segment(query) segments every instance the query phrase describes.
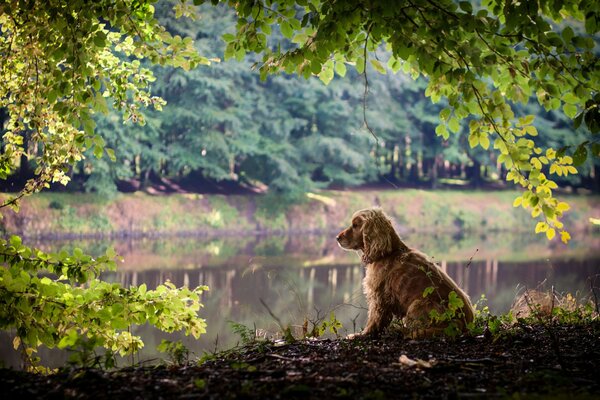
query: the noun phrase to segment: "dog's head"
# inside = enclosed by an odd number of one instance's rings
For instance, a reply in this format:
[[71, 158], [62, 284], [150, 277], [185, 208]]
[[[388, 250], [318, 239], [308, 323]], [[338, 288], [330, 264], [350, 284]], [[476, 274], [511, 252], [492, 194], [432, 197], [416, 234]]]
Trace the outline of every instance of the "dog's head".
[[363, 253], [362, 259], [367, 263], [383, 258], [398, 249], [403, 245], [394, 229], [390, 219], [378, 208], [357, 211], [352, 217], [352, 222], [351, 226], [339, 233], [336, 238], [341, 247], [348, 250], [361, 250]]

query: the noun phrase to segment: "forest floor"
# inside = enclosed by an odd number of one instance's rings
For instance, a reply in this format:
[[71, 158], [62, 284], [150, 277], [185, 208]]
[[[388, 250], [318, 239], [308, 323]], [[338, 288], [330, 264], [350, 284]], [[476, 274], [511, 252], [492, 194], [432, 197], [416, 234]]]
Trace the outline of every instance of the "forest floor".
[[30, 398], [167, 399], [171, 398], [252, 399], [340, 398], [355, 399], [422, 398], [600, 398], [600, 320], [584, 325], [531, 325], [521, 324], [493, 337], [489, 334], [452, 340], [441, 338], [417, 341], [404, 339], [396, 334], [388, 334], [378, 339], [336, 339], [306, 340], [278, 345], [272, 342], [258, 342], [228, 351], [206, 356], [203, 361], [181, 365], [167, 365], [126, 368], [110, 371], [91, 369], [66, 370], [46, 376], [4, 369], [0, 370], [0, 388], [3, 398]]

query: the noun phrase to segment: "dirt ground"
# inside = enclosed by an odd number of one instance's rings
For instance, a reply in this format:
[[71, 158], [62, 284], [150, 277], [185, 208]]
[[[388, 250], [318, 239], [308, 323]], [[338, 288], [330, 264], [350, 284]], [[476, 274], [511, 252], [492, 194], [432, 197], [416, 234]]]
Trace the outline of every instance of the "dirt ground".
[[538, 326], [522, 325], [494, 338], [489, 335], [452, 340], [441, 338], [417, 341], [404, 339], [396, 334], [389, 334], [378, 339], [348, 339], [303, 341], [279, 345], [269, 342], [258, 343], [207, 357], [202, 363], [191, 363], [182, 366], [166, 365], [127, 368], [111, 371], [88, 369], [65, 370], [57, 374], [46, 376], [4, 369], [0, 370], [0, 388], [3, 398], [34, 398], [47, 399], [80, 398], [117, 399], [169, 399], [173, 398], [250, 399], [342, 398], [347, 399], [438, 398], [504, 398], [508, 397], [561, 398], [600, 398], [600, 321], [584, 325]]

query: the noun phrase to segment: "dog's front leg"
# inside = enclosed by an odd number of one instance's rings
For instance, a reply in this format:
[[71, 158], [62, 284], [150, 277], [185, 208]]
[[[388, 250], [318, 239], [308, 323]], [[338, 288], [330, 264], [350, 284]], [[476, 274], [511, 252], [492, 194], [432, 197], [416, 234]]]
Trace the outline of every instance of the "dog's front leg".
[[354, 339], [363, 336], [378, 336], [389, 324], [391, 320], [391, 313], [389, 316], [383, 307], [380, 306], [373, 301], [369, 301], [368, 308], [368, 314], [366, 326], [360, 333], [354, 333], [347, 336], [348, 339]]
[[360, 333], [363, 335], [370, 335], [377, 336], [388, 326], [392, 319], [392, 315], [383, 305], [376, 301], [371, 301], [369, 305], [368, 315], [367, 322], [365, 329]]

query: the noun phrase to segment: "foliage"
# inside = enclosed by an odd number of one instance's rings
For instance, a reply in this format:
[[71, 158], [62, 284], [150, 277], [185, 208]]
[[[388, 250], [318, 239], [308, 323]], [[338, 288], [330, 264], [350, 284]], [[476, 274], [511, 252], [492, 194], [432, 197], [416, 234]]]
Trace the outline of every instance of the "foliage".
[[180, 341], [173, 342], [168, 340], [162, 340], [160, 344], [157, 346], [157, 350], [168, 355], [172, 364], [180, 366], [188, 363], [189, 359], [190, 352], [188, 348]]
[[[102, 346], [101, 340], [96, 337], [89, 338], [83, 337], [79, 337], [74, 345], [69, 349], [71, 353], [68, 359], [68, 363], [73, 366], [85, 368], [89, 368], [110, 369], [116, 366], [116, 356], [118, 354], [110, 349], [105, 349], [104, 353], [98, 354], [97, 349]], [[36, 368], [40, 368], [38, 365]]]
[[94, 343], [121, 355], [130, 354], [140, 349], [144, 345], [140, 338], [131, 334], [131, 326], [149, 323], [166, 332], [181, 330], [196, 337], [205, 332], [206, 322], [196, 315], [200, 307], [199, 295], [208, 288], [204, 286], [191, 290], [185, 288], [177, 289], [169, 281], [153, 290], [147, 290], [145, 284], [135, 287], [126, 288], [96, 279], [102, 271], [114, 269], [116, 255], [110, 248], [104, 256], [94, 259], [76, 248], [73, 252], [47, 253], [24, 246], [19, 237], [13, 236], [9, 242], [0, 239], [0, 301], [2, 305], [0, 316], [0, 329], [13, 329], [17, 332], [12, 346], [21, 350], [26, 361], [34, 366], [38, 360], [32, 356], [38, 346], [65, 348], [81, 344], [81, 338], [86, 337]]
[[317, 321], [310, 321], [312, 324], [312, 329], [308, 330], [308, 320], [305, 321], [304, 326], [304, 336], [317, 338], [322, 336], [328, 332], [337, 336], [335, 337], [340, 337], [339, 332], [343, 327], [342, 323], [338, 320], [333, 310], [331, 312], [328, 319], [321, 319], [317, 317]]
[[[462, 309], [464, 305], [463, 301], [454, 290], [449, 292], [448, 299], [441, 299], [441, 304], [443, 308], [442, 312], [436, 309], [432, 309], [429, 314], [430, 322], [436, 325], [441, 324], [446, 325], [444, 329], [444, 334], [449, 337], [455, 337], [462, 333], [457, 320], [464, 319], [465, 315]], [[437, 291], [433, 285], [425, 289], [423, 293], [423, 297], [427, 297]]]
[[516, 317], [513, 309], [502, 315], [493, 315], [486, 304], [487, 300], [484, 294], [474, 306], [475, 310], [475, 319], [469, 327], [471, 334], [476, 335], [483, 334], [492, 338], [497, 339], [501, 337], [514, 335], [519, 329], [526, 329], [531, 325], [542, 325], [553, 336], [553, 330], [556, 326], [565, 325], [586, 325], [598, 320], [599, 314], [597, 306], [593, 300], [577, 299], [569, 293], [559, 297], [556, 304], [549, 310], [543, 305], [528, 300], [527, 305], [529, 312], [524, 317]]
[[[466, 319], [463, 309], [465, 305], [463, 301], [454, 290], [450, 291], [447, 298], [443, 298], [439, 291], [436, 282], [433, 277], [433, 271], [427, 270], [421, 265], [419, 269], [426, 275], [430, 282], [431, 286], [426, 287], [422, 294], [423, 299], [429, 296], [436, 296], [439, 303], [442, 309], [432, 309], [429, 313], [429, 323], [436, 325], [445, 325], [444, 334], [449, 337], [455, 337], [461, 333], [460, 325], [457, 321]], [[409, 326], [408, 329], [420, 329], [420, 326], [413, 327]]]
[[[0, 40], [0, 52], [2, 59], [0, 66], [0, 108], [6, 110], [7, 116], [4, 125], [3, 152], [0, 156], [0, 177], [4, 179], [18, 167], [23, 157], [35, 161], [35, 176], [26, 183], [21, 195], [38, 191], [54, 182], [68, 183], [70, 166], [83, 159], [83, 152], [89, 148], [98, 159], [105, 153], [114, 160], [114, 150], [105, 147], [105, 140], [95, 132], [95, 123], [92, 115], [97, 112], [108, 113], [108, 100], [112, 98], [112, 106], [121, 112], [125, 121], [143, 125], [145, 121], [139, 107], [163, 108], [164, 100], [150, 94], [149, 88], [154, 78], [150, 70], [142, 67], [139, 59], [146, 58], [155, 63], [172, 65], [188, 69], [210, 61], [196, 53], [191, 39], [173, 36], [162, 27], [154, 17], [154, 8], [150, 3], [127, 0], [108, 0], [89, 2], [77, 0], [64, 3], [29, 2], [27, 6], [19, 2], [3, 2], [0, 6], [0, 22], [2, 33]], [[14, 199], [3, 204], [16, 206]]]
[[[25, 195], [36, 192], [56, 181], [67, 185], [74, 165], [84, 159], [84, 153], [101, 159], [105, 152], [114, 162], [115, 153], [95, 130], [94, 112], [109, 113], [109, 99], [114, 109], [122, 113], [124, 121], [144, 126], [146, 119], [139, 108], [151, 106], [159, 111], [165, 103], [161, 98], [151, 95], [149, 89], [154, 78], [150, 70], [142, 66], [141, 59], [188, 69], [204, 64], [209, 64], [209, 60], [198, 55], [191, 39], [171, 35], [154, 17], [154, 8], [151, 3], [128, 0], [106, 0], [90, 2], [76, 0], [67, 2], [1, 2], [0, 7], [0, 52], [2, 60], [0, 64], [0, 106], [3, 122], [2, 153], [0, 157], [0, 178], [5, 179], [19, 169], [34, 165], [33, 175], [18, 194], [0, 204], [0, 208], [8, 206], [18, 210], [18, 200]], [[79, 362], [89, 362], [89, 347], [99, 345], [121, 355], [133, 353], [144, 345], [141, 339], [131, 334], [130, 326], [149, 323], [166, 332], [181, 330], [196, 337], [205, 332], [206, 322], [197, 315], [200, 305], [199, 296], [206, 287], [176, 289], [170, 282], [148, 291], [145, 285], [127, 288], [98, 280], [99, 272], [116, 267], [114, 251], [95, 259], [74, 248], [73, 252], [47, 253], [24, 246], [19, 238], [13, 236], [9, 242], [0, 241], [0, 329], [16, 330], [13, 348], [20, 349], [29, 366], [37, 364], [37, 358], [33, 356], [38, 346], [65, 348], [81, 345], [83, 349]], [[184, 4], [175, 7], [178, 14], [190, 14]], [[70, 221], [71, 208], [64, 208]]]
[[[439, 112], [440, 121], [434, 132], [446, 139], [461, 130], [461, 121], [468, 123], [468, 143], [471, 148], [494, 149], [499, 153], [498, 160], [508, 171], [506, 180], [523, 186], [524, 192], [519, 205], [531, 210], [532, 217], [542, 219], [550, 228], [546, 231], [549, 239], [557, 230], [565, 243], [570, 238], [561, 221], [565, 208], [553, 195], [557, 178], [578, 173], [575, 164], [585, 161], [588, 151], [598, 157], [597, 134], [600, 130], [600, 94], [597, 87], [600, 77], [594, 39], [588, 35], [597, 34], [600, 24], [600, 14], [594, 2], [589, 0], [518, 2], [485, 0], [479, 8], [466, 1], [456, 3], [450, 0], [417, 0], [399, 4], [358, 0], [337, 2], [287, 0], [275, 3], [271, 1], [222, 1], [236, 10], [238, 17], [236, 32], [222, 35], [226, 42], [225, 57], [241, 60], [248, 52], [262, 53], [261, 76], [281, 72], [296, 73], [307, 78], [316, 74], [325, 83], [331, 82], [335, 74], [343, 76], [347, 73], [346, 65], [353, 65], [358, 73], [366, 75], [368, 65], [380, 73], [404, 71], [414, 77], [427, 76], [428, 84], [425, 93], [435, 103], [444, 98], [448, 104]], [[562, 109], [577, 129], [583, 122], [589, 131], [588, 139], [574, 148], [556, 149], [541, 145], [533, 115], [516, 115], [514, 104], [527, 102], [533, 95], [546, 110]], [[389, 52], [386, 61], [373, 54], [383, 45]], [[268, 39], [278, 30], [285, 37], [272, 44]]]
[[[95, 191], [108, 196], [116, 191], [118, 180], [139, 179], [142, 188], [167, 178], [199, 186], [225, 180], [265, 187], [284, 203], [301, 199], [307, 190], [331, 185], [348, 186], [381, 180], [391, 182], [429, 183], [433, 187], [453, 179], [476, 186], [485, 180], [518, 176], [504, 155], [490, 150], [494, 137], [479, 140], [479, 135], [470, 135], [467, 124], [457, 124], [462, 111], [454, 108], [450, 94], [434, 104], [424, 95], [437, 99], [432, 93], [432, 79], [446, 79], [442, 72], [452, 60], [448, 54], [441, 54], [439, 71], [425, 72], [415, 82], [406, 74], [379, 74], [380, 64], [395, 54], [396, 37], [389, 39], [389, 51], [366, 37], [366, 26], [373, 26], [386, 5], [382, 3], [369, 10], [372, 16], [361, 22], [366, 13], [362, 2], [350, 2], [357, 7], [352, 12], [343, 5], [326, 6], [313, 2], [312, 7], [325, 7], [322, 14], [311, 11], [305, 22], [306, 29], [331, 29], [323, 25], [340, 6], [344, 11], [335, 15], [352, 14], [352, 21], [340, 18], [341, 25], [364, 31], [366, 41], [352, 42], [350, 48], [368, 43], [366, 68], [362, 72], [368, 83], [366, 88], [350, 57], [342, 60], [338, 50], [333, 57], [334, 74], [327, 87], [319, 83], [317, 75], [307, 81], [291, 76], [268, 76], [262, 83], [252, 68], [258, 58], [253, 55], [189, 71], [173, 68], [153, 67], [148, 69], [157, 79], [151, 83], [153, 93], [168, 101], [169, 106], [161, 113], [149, 110], [143, 114], [145, 125], [123, 124], [118, 105], [107, 104], [108, 116], [95, 114], [96, 132], [102, 136], [105, 147], [115, 148], [121, 162], [112, 164], [106, 157], [95, 158], [93, 146], [84, 153], [86, 157], [68, 171], [68, 176], [81, 180], [86, 191]], [[571, 120], [559, 110], [544, 110], [543, 105], [510, 101], [509, 105], [516, 117], [528, 122], [534, 116], [538, 136], [533, 138], [538, 149], [556, 148], [573, 165], [556, 163], [545, 154], [530, 160], [555, 183], [539, 184], [517, 204], [530, 209], [549, 228], [538, 233], [569, 240], [569, 234], [550, 219], [564, 212], [564, 204], [545, 197], [554, 192], [554, 184], [593, 187], [600, 165], [584, 158], [598, 147], [583, 128], [574, 131]], [[156, 21], [172, 38], [187, 37], [195, 39], [193, 45], [198, 52], [216, 59], [236, 46], [235, 31], [236, 17], [229, 5], [196, 7], [176, 1], [156, 2]], [[473, 41], [472, 53], [464, 59], [477, 65], [458, 78], [458, 88], [444, 86], [440, 91], [457, 90], [459, 102], [467, 98], [460, 92], [471, 83], [471, 74], [485, 82], [497, 81], [509, 63], [490, 50], [502, 45], [501, 35], [487, 48], [477, 34], [466, 28], [453, 33], [452, 37], [439, 37], [425, 29], [424, 42], [406, 41], [410, 55], [386, 68], [394, 71], [400, 64], [410, 73], [421, 64], [414, 56], [423, 52], [434, 56], [444, 49], [457, 57], [468, 51], [459, 39], [463, 36]], [[425, 20], [438, 23], [440, 18], [432, 8], [436, 2], [413, 2], [400, 11], [392, 11], [414, 31], [412, 21], [426, 25]], [[297, 58], [310, 51], [286, 38], [287, 27], [283, 24], [283, 31], [274, 26], [267, 38], [266, 54], [277, 48]], [[352, 34], [341, 31], [331, 36], [337, 38], [311, 57], [325, 57], [321, 52], [350, 38]], [[441, 118], [460, 133], [443, 138], [435, 133]], [[582, 33], [583, 25], [569, 20], [550, 27]], [[416, 34], [404, 26], [397, 34], [414, 40]], [[468, 20], [467, 13], [451, 7], [445, 11]], [[492, 25], [493, 13], [488, 10], [486, 17], [470, 15]], [[377, 140], [365, 130], [359, 130], [364, 117]], [[386, 19], [379, 29], [389, 31], [397, 27]], [[284, 12], [289, 4], [280, 2], [276, 5], [265, 5]], [[329, 39], [319, 33], [315, 37], [320, 45]], [[131, 58], [117, 51], [116, 55], [125, 63]], [[449, 78], [462, 71], [455, 64]], [[533, 132], [532, 126], [526, 124], [518, 129]], [[364, 99], [364, 88], [375, 95]], [[302, 20], [302, 10], [298, 7], [296, 18]], [[176, 19], [181, 13], [193, 18]], [[437, 44], [427, 47], [430, 40], [438, 40]], [[282, 13], [274, 17], [275, 22], [284, 17]], [[225, 31], [226, 43], [219, 40]], [[484, 39], [492, 32], [481, 32]], [[259, 20], [270, 12], [265, 9]]]
[[243, 324], [233, 321], [229, 321], [232, 331], [238, 335], [239, 335], [243, 345], [247, 345], [251, 344], [255, 342], [257, 338], [256, 333], [256, 328], [251, 328]]

